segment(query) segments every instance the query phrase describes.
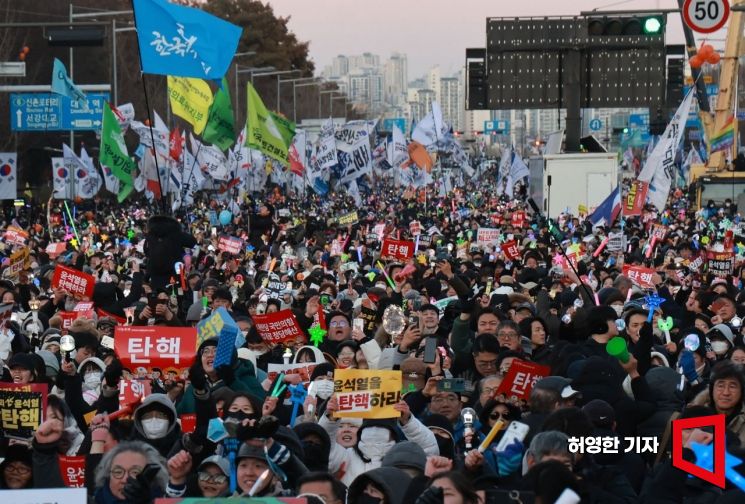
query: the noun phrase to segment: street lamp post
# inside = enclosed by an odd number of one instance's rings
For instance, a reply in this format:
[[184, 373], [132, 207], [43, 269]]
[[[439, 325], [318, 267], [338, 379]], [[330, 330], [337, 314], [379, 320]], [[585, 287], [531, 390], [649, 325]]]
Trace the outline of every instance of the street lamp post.
[[254, 67], [247, 67], [241, 68], [236, 62], [235, 69], [235, 95], [236, 111], [239, 107], [239, 74], [248, 73], [251, 77], [251, 81], [253, 84], [253, 74], [259, 72], [265, 72], [269, 71], [274, 70], [274, 66]]
[[[297, 121], [296, 93], [296, 87], [301, 86], [320, 85], [320, 78], [316, 77], [304, 77], [306, 78], [290, 79], [282, 80], [282, 82], [292, 82], [293, 88], [293, 122]], [[299, 82], [301, 83], [305, 82], [305, 84], [298, 84]]]
[[251, 74], [251, 79], [253, 85], [254, 77], [277, 76], [277, 88], [276, 109], [278, 113], [280, 110], [280, 91], [281, 75], [302, 72], [301, 70], [297, 69], [289, 70], [271, 72]]

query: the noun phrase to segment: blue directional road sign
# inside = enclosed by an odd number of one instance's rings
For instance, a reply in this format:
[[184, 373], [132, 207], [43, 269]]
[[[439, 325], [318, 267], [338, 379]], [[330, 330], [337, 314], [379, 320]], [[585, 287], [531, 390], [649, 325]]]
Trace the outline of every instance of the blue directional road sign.
[[490, 121], [484, 121], [484, 134], [496, 133], [500, 134], [509, 132], [510, 126], [510, 122], [507, 120], [494, 120]]
[[590, 130], [595, 131], [596, 131], [600, 130], [602, 126], [602, 122], [601, 120], [597, 118], [592, 118], [594, 119], [590, 120], [589, 125]]
[[404, 118], [385, 118], [383, 121], [383, 130], [388, 132], [392, 132], [394, 125], [398, 127], [400, 131], [405, 133], [405, 129], [406, 122]]
[[66, 96], [50, 93], [12, 93], [10, 97], [10, 119], [12, 131], [76, 131], [101, 130], [104, 103], [110, 99], [110, 93], [87, 93], [87, 104], [72, 101]]

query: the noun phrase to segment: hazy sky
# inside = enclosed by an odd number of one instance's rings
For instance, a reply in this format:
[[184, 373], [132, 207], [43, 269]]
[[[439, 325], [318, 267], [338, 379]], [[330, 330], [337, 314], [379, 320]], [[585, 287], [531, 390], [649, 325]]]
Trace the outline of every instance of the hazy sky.
[[[384, 61], [394, 50], [408, 54], [409, 80], [423, 75], [432, 65], [440, 64], [443, 76], [456, 71], [464, 64], [466, 47], [484, 47], [486, 39], [486, 17], [577, 15], [582, 11], [596, 9], [634, 9], [677, 8], [677, 0], [629, 0], [625, 1], [601, 0], [530, 0], [526, 1], [502, 0], [380, 0], [373, 1], [354, 0], [268, 0], [278, 15], [292, 17], [288, 25], [300, 40], [310, 40], [310, 52], [319, 72], [336, 54], [357, 54], [371, 52], [379, 54]], [[683, 43], [680, 15], [668, 15], [668, 43]], [[713, 37], [724, 37], [723, 32]]]

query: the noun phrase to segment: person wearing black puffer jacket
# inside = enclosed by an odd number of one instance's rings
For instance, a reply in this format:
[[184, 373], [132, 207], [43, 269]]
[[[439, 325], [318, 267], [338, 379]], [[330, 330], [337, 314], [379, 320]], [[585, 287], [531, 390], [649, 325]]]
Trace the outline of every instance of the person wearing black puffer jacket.
[[148, 222], [148, 230], [146, 238], [146, 251], [148, 260], [147, 273], [150, 280], [150, 284], [153, 289], [164, 288], [169, 282], [171, 277], [175, 275], [174, 264], [181, 261], [185, 248], [193, 248], [196, 244], [196, 240], [192, 235], [183, 231], [178, 221], [169, 216], [153, 216]]

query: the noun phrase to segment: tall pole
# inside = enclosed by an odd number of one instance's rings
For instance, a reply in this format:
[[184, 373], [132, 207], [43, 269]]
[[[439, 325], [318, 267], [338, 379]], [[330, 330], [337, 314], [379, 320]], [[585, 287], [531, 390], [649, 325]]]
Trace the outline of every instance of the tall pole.
[[118, 107], [118, 95], [117, 72], [117, 52], [116, 29], [116, 19], [112, 19], [112, 79], [113, 101], [114, 105]]

